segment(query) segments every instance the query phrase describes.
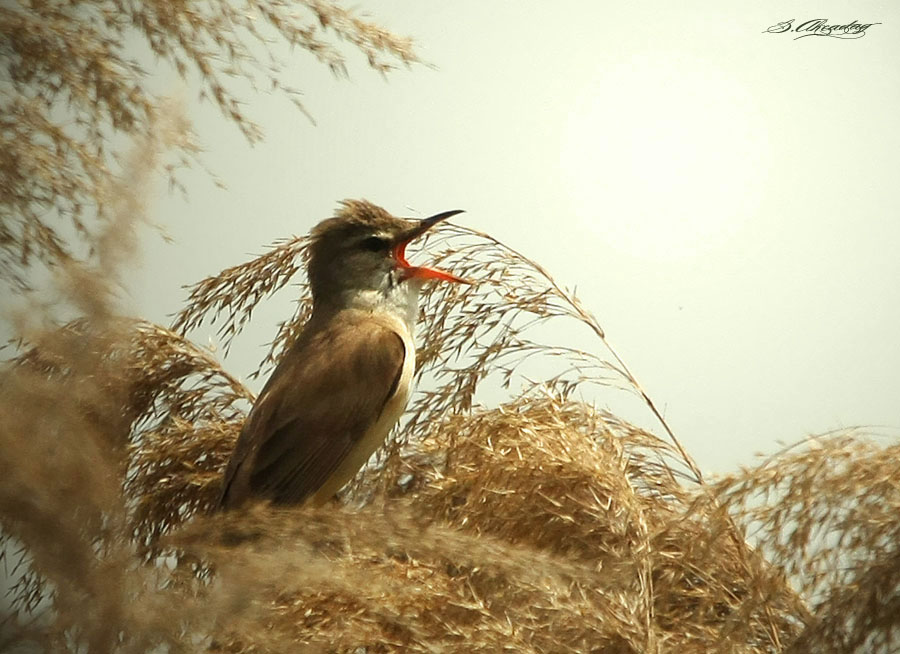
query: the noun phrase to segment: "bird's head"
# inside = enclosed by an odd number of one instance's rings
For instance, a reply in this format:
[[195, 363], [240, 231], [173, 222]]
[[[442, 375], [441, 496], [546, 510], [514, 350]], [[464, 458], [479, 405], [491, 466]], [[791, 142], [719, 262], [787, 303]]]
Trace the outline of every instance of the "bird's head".
[[408, 244], [438, 223], [462, 211], [447, 211], [419, 221], [407, 220], [393, 216], [383, 209], [363, 200], [346, 200], [337, 215], [321, 222], [312, 230], [308, 274], [314, 301], [318, 303], [328, 298], [338, 301], [347, 294], [368, 291], [384, 292], [403, 284], [415, 287], [430, 279], [457, 282], [467, 281], [448, 272], [428, 267], [411, 265], [406, 258], [405, 249]]

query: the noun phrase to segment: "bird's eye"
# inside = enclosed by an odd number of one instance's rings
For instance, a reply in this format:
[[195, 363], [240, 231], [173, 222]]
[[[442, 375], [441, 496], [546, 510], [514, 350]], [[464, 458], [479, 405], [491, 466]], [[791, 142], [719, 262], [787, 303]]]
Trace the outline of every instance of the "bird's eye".
[[388, 239], [376, 236], [371, 236], [364, 239], [361, 243], [361, 248], [368, 251], [377, 252], [385, 251], [389, 248], [389, 243]]

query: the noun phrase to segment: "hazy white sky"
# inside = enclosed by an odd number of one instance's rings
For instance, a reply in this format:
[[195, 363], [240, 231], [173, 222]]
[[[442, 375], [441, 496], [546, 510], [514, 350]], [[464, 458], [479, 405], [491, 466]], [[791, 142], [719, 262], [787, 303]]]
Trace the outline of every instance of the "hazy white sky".
[[[900, 4], [875, 2], [655, 3], [382, 0], [357, 4], [393, 31], [415, 37], [423, 57], [437, 67], [397, 71], [385, 81], [352, 58], [350, 81], [337, 80], [304, 53], [297, 53], [293, 84], [302, 89], [315, 126], [280, 96], [249, 96], [249, 113], [266, 129], [266, 142], [253, 148], [208, 105], [189, 104], [210, 168], [229, 186], [221, 191], [199, 170], [185, 177], [191, 198], [161, 195], [150, 214], [168, 227], [174, 246], [148, 235], [144, 266], [134, 274], [131, 309], [161, 323], [180, 307], [185, 285], [259, 253], [275, 239], [304, 233], [346, 197], [364, 197], [398, 214], [424, 215], [451, 208], [467, 209], [459, 221], [489, 232], [545, 265], [561, 283], [573, 287], [604, 326], [611, 341], [664, 412], [676, 433], [705, 470], [725, 471], [809, 434], [858, 423], [900, 429], [900, 182]], [[248, 337], [238, 341], [226, 365], [241, 376], [253, 370], [279, 321], [292, 313], [289, 296], [260, 308]], [[836, 24], [881, 22], [858, 40], [762, 33], [772, 24], [817, 18]], [[174, 84], [170, 92], [191, 100], [194, 90]]]

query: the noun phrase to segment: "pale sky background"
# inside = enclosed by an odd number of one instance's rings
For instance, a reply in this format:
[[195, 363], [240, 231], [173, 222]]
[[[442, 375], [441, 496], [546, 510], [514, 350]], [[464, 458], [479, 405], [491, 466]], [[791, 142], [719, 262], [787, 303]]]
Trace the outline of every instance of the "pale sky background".
[[[126, 307], [149, 319], [167, 324], [187, 294], [180, 287], [247, 260], [277, 239], [306, 232], [347, 197], [364, 197], [399, 215], [425, 215], [458, 207], [468, 211], [456, 221], [488, 232], [538, 261], [580, 296], [703, 470], [723, 473], [813, 433], [860, 424], [900, 434], [900, 128], [900, 4], [876, 2], [539, 2], [528, 0], [383, 0], [355, 4], [393, 32], [415, 37], [422, 57], [437, 67], [398, 70], [385, 81], [351, 52], [349, 80], [338, 80], [303, 51], [295, 53], [292, 84], [302, 89], [315, 126], [279, 95], [246, 95], [249, 114], [266, 129], [266, 142], [253, 147], [208, 104], [196, 104], [191, 86], [173, 82], [170, 93], [186, 99], [209, 166], [228, 186], [223, 192], [200, 169], [184, 176], [191, 197], [161, 193], [149, 212], [176, 240], [171, 246], [147, 231], [144, 261], [133, 275]], [[256, 311], [249, 333], [236, 343], [225, 365], [243, 378], [254, 369], [280, 321], [292, 313], [291, 297], [283, 295]], [[858, 41], [762, 33], [768, 26], [790, 19], [879, 23]]]

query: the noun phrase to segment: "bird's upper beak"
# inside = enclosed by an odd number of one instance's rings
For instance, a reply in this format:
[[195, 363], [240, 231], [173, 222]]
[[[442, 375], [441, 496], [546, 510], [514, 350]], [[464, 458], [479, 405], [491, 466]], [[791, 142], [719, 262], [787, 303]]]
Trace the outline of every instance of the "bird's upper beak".
[[467, 280], [438, 269], [411, 265], [405, 258], [405, 248], [410, 242], [423, 234], [435, 225], [453, 216], [463, 212], [461, 209], [443, 212], [422, 220], [416, 225], [399, 236], [392, 250], [393, 257], [406, 278], [432, 279], [462, 283], [472, 283]]

